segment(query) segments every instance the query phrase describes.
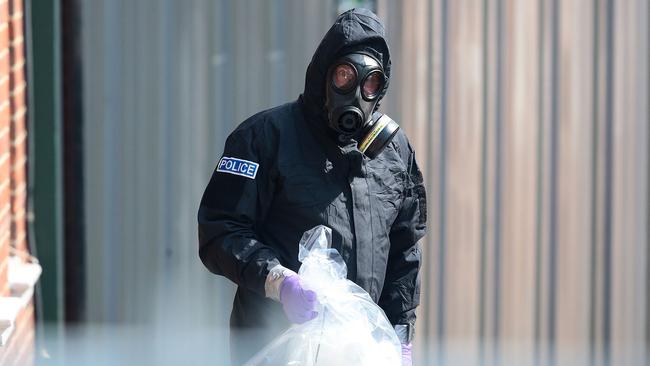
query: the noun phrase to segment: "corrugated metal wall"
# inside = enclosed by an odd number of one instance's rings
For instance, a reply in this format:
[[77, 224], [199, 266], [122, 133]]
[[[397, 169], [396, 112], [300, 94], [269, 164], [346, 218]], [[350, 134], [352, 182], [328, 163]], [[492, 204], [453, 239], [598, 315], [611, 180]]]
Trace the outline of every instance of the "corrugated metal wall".
[[[173, 338], [175, 348], [185, 344], [188, 350], [203, 349], [215, 354], [214, 364], [223, 364], [229, 358], [224, 334], [215, 333], [210, 340], [184, 339], [176, 328], [197, 329], [227, 327], [234, 289], [230, 283], [207, 272], [198, 258], [196, 215], [200, 198], [223, 148], [226, 136], [239, 123], [257, 111], [297, 98], [303, 87], [306, 66], [318, 42], [335, 16], [334, 3], [318, 1], [198, 1], [148, 0], [88, 1], [82, 3], [85, 153], [87, 234], [87, 317], [89, 322], [112, 322], [132, 324], [154, 324], [158, 332], [150, 332], [152, 338]], [[179, 360], [188, 362], [189, 353]]]
[[[400, 2], [383, 0], [378, 3], [379, 14], [386, 20], [396, 69], [383, 109], [401, 123], [416, 147], [428, 183], [430, 234], [426, 237], [422, 306], [419, 312], [417, 353], [420, 364], [533, 364], [638, 364], [650, 347], [649, 210], [649, 8], [646, 0], [551, 0], [417, 0]], [[233, 286], [203, 270], [196, 253], [196, 207], [228, 133], [246, 117], [262, 109], [294, 99], [302, 89], [305, 68], [316, 45], [336, 15], [334, 1], [86, 1], [83, 5], [83, 46], [89, 321], [154, 322], [163, 334], [175, 315], [179, 325], [226, 326]], [[226, 351], [226, 342], [210, 341], [217, 355]]]
[[423, 305], [420, 311], [418, 358], [425, 364], [642, 364], [650, 348], [649, 177], [649, 10], [647, 1], [573, 0], [499, 0], [467, 1], [433, 0], [382, 4], [380, 12], [387, 16], [394, 45], [400, 48], [398, 68], [401, 73], [398, 104], [401, 120], [415, 145], [427, 174], [431, 231], [425, 245]]

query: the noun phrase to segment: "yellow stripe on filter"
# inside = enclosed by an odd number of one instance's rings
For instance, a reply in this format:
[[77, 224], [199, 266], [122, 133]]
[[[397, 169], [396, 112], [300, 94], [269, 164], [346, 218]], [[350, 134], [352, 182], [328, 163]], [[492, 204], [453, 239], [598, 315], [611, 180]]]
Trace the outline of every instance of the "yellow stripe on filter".
[[379, 119], [369, 135], [363, 140], [359, 146], [359, 149], [363, 154], [376, 138], [378, 135], [388, 123], [390, 120], [386, 115], [382, 115]]

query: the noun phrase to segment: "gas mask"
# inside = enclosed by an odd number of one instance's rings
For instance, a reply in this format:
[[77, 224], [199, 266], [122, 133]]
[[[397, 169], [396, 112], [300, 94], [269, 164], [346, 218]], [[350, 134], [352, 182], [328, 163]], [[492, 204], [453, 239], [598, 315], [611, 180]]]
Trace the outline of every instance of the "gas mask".
[[329, 69], [327, 75], [326, 102], [325, 106], [327, 110], [329, 127], [337, 133], [340, 141], [345, 141], [353, 138], [357, 139], [359, 150], [372, 159], [378, 155], [392, 139], [399, 129], [399, 125], [388, 116], [377, 113], [373, 113], [385, 84], [386, 78], [381, 64], [373, 57], [364, 53], [350, 53], [338, 59]]

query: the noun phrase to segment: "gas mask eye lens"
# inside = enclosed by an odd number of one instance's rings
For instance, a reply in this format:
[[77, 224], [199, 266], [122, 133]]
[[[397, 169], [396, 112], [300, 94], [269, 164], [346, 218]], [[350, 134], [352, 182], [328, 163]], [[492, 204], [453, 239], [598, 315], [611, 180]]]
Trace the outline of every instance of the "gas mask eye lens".
[[353, 67], [347, 64], [341, 64], [336, 67], [333, 74], [332, 79], [334, 86], [339, 89], [344, 90], [350, 89], [356, 82], [356, 73]]
[[362, 87], [363, 95], [364, 97], [369, 99], [375, 97], [378, 93], [383, 83], [383, 78], [380, 72], [376, 71], [368, 75], [363, 83]]

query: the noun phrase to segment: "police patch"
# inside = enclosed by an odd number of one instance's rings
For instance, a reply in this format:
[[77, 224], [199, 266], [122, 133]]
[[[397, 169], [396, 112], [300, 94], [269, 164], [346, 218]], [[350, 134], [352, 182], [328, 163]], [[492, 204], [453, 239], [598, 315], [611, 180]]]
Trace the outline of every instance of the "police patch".
[[232, 174], [243, 176], [251, 179], [255, 179], [259, 165], [259, 164], [254, 162], [242, 159], [235, 158], [229, 157], [222, 157], [218, 165], [217, 170], [219, 172], [227, 173]]

